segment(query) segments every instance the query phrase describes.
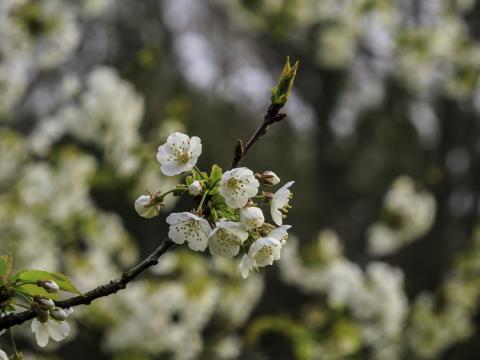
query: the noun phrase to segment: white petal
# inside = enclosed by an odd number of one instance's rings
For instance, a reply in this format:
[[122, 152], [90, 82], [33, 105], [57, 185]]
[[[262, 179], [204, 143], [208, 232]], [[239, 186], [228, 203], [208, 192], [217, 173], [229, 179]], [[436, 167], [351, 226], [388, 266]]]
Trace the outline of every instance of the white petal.
[[177, 166], [179, 165], [175, 162], [171, 163], [165, 164], [162, 164], [161, 169], [162, 173], [167, 176], [173, 176], [178, 175], [186, 171], [184, 166]]
[[235, 209], [241, 208], [245, 206], [247, 204], [249, 197], [245, 195], [246, 196], [241, 196], [235, 195], [230, 192], [227, 192], [223, 193], [220, 189], [220, 193], [224, 198], [226, 203], [230, 208]]
[[5, 360], [9, 360], [7, 354], [5, 352], [0, 349], [0, 359]]
[[35, 335], [37, 343], [40, 347], [44, 347], [48, 344], [49, 340], [49, 335], [48, 331], [47, 326], [45, 323], [41, 323], [38, 319], [34, 319], [31, 324], [31, 327], [32, 331]]
[[234, 257], [238, 254], [240, 249], [240, 245], [236, 242], [231, 239], [231, 236], [226, 235], [225, 230], [218, 228], [213, 231], [208, 243], [209, 249], [211, 254], [216, 256], [220, 256], [230, 258]]
[[172, 144], [173, 144], [178, 147], [179, 146], [189, 146], [190, 140], [189, 136], [185, 134], [177, 132], [173, 132], [175, 133], [170, 134], [168, 138], [167, 139], [167, 143]]
[[283, 215], [277, 208], [271, 207], [271, 209], [270, 210], [272, 219], [276, 225], [282, 225], [283, 221]]
[[236, 222], [230, 221], [220, 221], [216, 223], [217, 226], [224, 229], [235, 236], [236, 237], [243, 243], [248, 237], [249, 236], [247, 230], [244, 225], [241, 224]]
[[48, 324], [48, 331], [50, 336], [53, 340], [58, 342], [63, 340], [69, 333], [70, 331], [70, 327], [68, 323], [66, 321], [58, 322], [49, 319]]
[[269, 237], [272, 237], [280, 241], [281, 242], [285, 241], [288, 236], [288, 232], [287, 231], [292, 227], [289, 225], [281, 225], [268, 234]]
[[201, 138], [194, 136], [190, 139], [190, 151], [192, 156], [195, 160], [196, 161], [201, 154], [202, 150]]
[[280, 209], [287, 205], [290, 199], [291, 191], [290, 193], [289, 187], [293, 185], [295, 183], [292, 181], [286, 184], [276, 192], [273, 196], [271, 204], [272, 206]]
[[200, 218], [199, 220], [195, 221], [197, 225], [198, 231], [195, 235], [187, 239], [189, 248], [195, 251], [205, 251], [208, 245], [209, 234], [210, 234], [212, 230], [210, 225], [206, 219]]
[[184, 221], [189, 219], [188, 213], [187, 212], [183, 212], [181, 213], [172, 213], [166, 218], [166, 222], [170, 225], [174, 224], [180, 221]]
[[243, 225], [248, 229], [253, 229], [262, 226], [264, 223], [264, 217], [263, 213], [261, 209], [257, 207], [245, 207], [247, 208], [242, 208], [240, 211], [240, 220]]
[[257, 240], [252, 244], [249, 250], [248, 254], [253, 260], [255, 266], [261, 267], [272, 264], [275, 259], [279, 256], [278, 254], [281, 249], [281, 244], [277, 239], [270, 237], [265, 237]]
[[233, 257], [237, 255], [240, 249], [240, 245], [247, 239], [249, 235], [245, 227], [241, 224], [230, 221], [220, 221], [216, 223], [217, 227], [211, 232], [209, 240], [209, 248], [212, 255], [227, 257]]
[[242, 276], [244, 279], [248, 278], [250, 269], [253, 267], [253, 262], [251, 258], [246, 254], [245, 254], [241, 260], [239, 266], [240, 271]]
[[163, 144], [158, 147], [156, 156], [157, 160], [162, 164], [175, 162], [174, 161], [174, 159], [172, 155], [173, 151], [172, 146], [171, 144]]

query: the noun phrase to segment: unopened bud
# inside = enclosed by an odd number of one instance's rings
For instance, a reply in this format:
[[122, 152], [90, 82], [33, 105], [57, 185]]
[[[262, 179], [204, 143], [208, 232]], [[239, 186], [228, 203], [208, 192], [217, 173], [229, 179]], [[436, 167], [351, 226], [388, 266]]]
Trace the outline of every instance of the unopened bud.
[[47, 310], [45, 311], [52, 310], [55, 308], [55, 304], [53, 300], [39, 296], [40, 295], [35, 295], [33, 298], [33, 299], [38, 305], [42, 310]]
[[202, 194], [203, 190], [203, 188], [201, 182], [197, 180], [191, 183], [188, 188], [189, 194], [193, 196], [198, 196]]
[[46, 290], [49, 293], [58, 293], [60, 289], [58, 285], [53, 281], [49, 280], [38, 280], [36, 283], [37, 286], [42, 288]]
[[141, 195], [136, 200], [134, 205], [135, 209], [139, 215], [145, 218], [151, 218], [157, 215], [158, 215], [158, 209], [156, 204], [152, 204], [152, 197], [148, 195]]
[[50, 311], [50, 316], [56, 320], [61, 321], [63, 321], [67, 319], [68, 315], [63, 309], [57, 307], [57, 308], [54, 309]]
[[266, 186], [272, 186], [277, 185], [280, 181], [280, 179], [274, 172], [270, 171], [266, 171], [261, 174], [257, 173], [255, 176], [259, 182]]
[[270, 192], [262, 192], [263, 197], [265, 198], [265, 202], [267, 202], [273, 198], [274, 194]]
[[31, 308], [35, 313], [39, 321], [43, 323], [47, 322], [49, 318], [49, 312], [41, 308], [41, 306], [37, 303], [32, 303]]

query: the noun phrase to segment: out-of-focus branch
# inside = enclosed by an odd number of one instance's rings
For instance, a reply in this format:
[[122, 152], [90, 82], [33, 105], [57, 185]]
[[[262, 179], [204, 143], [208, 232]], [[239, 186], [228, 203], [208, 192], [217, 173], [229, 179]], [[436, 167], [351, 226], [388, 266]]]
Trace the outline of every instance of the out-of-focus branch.
[[[84, 294], [69, 298], [65, 300], [55, 301], [56, 306], [63, 308], [68, 308], [80, 305], [88, 305], [93, 301], [116, 293], [121, 290], [126, 288], [129, 283], [140, 275], [146, 270], [155, 265], [158, 264], [158, 259], [172, 247], [175, 244], [167, 238], [162, 244], [158, 247], [146, 258], [135, 266], [121, 274], [121, 276]], [[37, 315], [31, 309], [23, 312], [11, 314], [0, 318], [0, 331], [23, 323], [32, 319]]]

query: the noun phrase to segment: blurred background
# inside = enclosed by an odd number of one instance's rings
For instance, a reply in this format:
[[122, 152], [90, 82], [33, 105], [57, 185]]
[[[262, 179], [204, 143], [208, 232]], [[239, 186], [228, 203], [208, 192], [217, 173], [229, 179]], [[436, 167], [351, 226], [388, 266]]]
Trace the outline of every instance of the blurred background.
[[[279, 262], [245, 281], [238, 274], [238, 260], [215, 259], [180, 247], [161, 258], [160, 265], [120, 293], [77, 310], [71, 322], [74, 331], [64, 342], [39, 349], [27, 324], [14, 329], [27, 360], [84, 359], [140, 360], [159, 359], [478, 359], [480, 352], [478, 303], [480, 296], [480, 116], [480, 2], [473, 0], [116, 0], [0, 0], [0, 252], [13, 251], [16, 269], [32, 268], [65, 272], [84, 291], [112, 278], [154, 249], [166, 235], [165, 215], [190, 203], [170, 201], [161, 216], [150, 221], [137, 216], [132, 203], [141, 192], [172, 188], [177, 179], [164, 177], [155, 158], [156, 149], [173, 130], [201, 137], [204, 146], [199, 166], [206, 169], [214, 162], [228, 168], [236, 138], [246, 139], [260, 123], [274, 84], [287, 55], [301, 64], [287, 109], [288, 119], [272, 128], [243, 163], [255, 171], [274, 170], [284, 182], [295, 179], [293, 207], [288, 217], [293, 230]], [[1, 349], [10, 349], [5, 335], [0, 338]]]

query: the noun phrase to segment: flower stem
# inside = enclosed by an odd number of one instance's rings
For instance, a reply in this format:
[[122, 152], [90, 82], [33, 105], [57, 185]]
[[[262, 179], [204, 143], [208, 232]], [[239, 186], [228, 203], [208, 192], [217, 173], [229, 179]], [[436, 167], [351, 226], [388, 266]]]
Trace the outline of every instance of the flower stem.
[[203, 195], [196, 212], [198, 213], [202, 208], [207, 195], [208, 195], [209, 191], [210, 190], [206, 190]]
[[186, 186], [185, 188], [181, 187], [183, 188], [175, 188], [168, 191], [159, 195], [154, 197], [155, 202], [154, 203], [156, 204], [161, 203], [168, 194], [173, 193], [176, 191], [182, 190], [186, 190]]

